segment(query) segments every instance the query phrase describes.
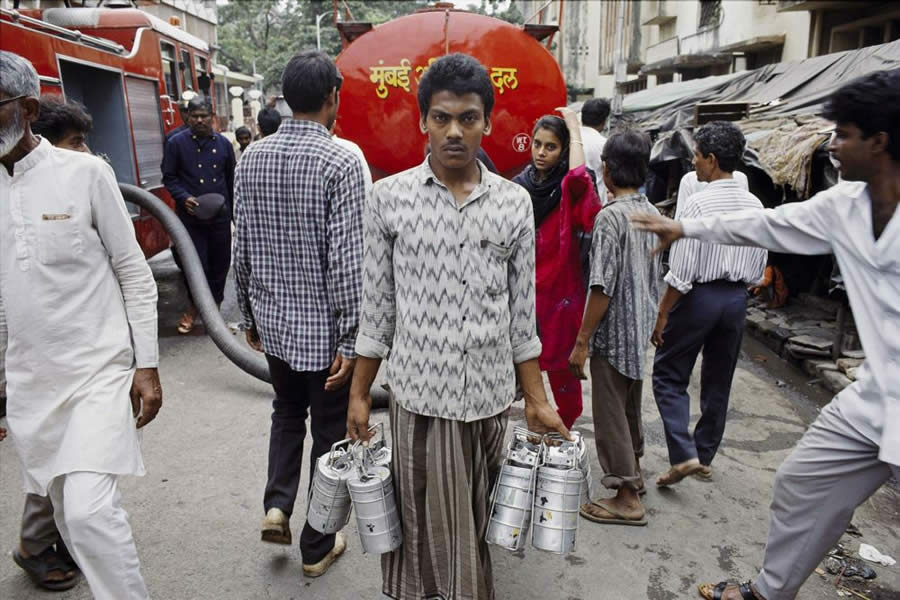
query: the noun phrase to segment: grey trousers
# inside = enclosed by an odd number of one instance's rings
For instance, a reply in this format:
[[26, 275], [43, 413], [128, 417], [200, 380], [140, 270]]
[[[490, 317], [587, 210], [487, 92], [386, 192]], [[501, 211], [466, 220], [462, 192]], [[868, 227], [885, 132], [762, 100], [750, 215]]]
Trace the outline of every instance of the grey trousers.
[[37, 555], [57, 543], [60, 539], [60, 535], [54, 520], [54, 511], [50, 498], [34, 494], [27, 494], [23, 513], [20, 536], [22, 548], [30, 555]]
[[821, 412], [792, 453], [777, 471], [771, 508], [769, 533], [762, 570], [755, 582], [757, 589], [768, 600], [793, 600], [800, 588], [828, 551], [839, 539], [850, 522], [855, 509], [889, 479], [892, 473], [900, 478], [900, 467], [878, 460], [879, 447], [861, 434], [843, 417], [838, 402], [832, 401]]

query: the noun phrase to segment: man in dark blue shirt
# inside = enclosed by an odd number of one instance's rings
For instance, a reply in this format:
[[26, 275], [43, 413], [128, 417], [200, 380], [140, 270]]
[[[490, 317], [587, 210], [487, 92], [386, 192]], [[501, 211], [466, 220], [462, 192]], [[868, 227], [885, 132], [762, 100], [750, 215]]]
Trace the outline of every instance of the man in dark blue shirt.
[[[223, 300], [225, 283], [231, 260], [231, 225], [234, 173], [236, 160], [231, 142], [213, 131], [211, 104], [207, 98], [197, 96], [188, 103], [188, 128], [166, 141], [163, 164], [163, 180], [176, 205], [176, 212], [189, 232], [201, 261], [213, 296], [219, 305]], [[194, 213], [199, 206], [197, 198], [210, 193], [222, 194], [226, 203], [215, 216], [202, 220]], [[192, 300], [178, 327], [180, 334], [192, 331], [197, 312]]]

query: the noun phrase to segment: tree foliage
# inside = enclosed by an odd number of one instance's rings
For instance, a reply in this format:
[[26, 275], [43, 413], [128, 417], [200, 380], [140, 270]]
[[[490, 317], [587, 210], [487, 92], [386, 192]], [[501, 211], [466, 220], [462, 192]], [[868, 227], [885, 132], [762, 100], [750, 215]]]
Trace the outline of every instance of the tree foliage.
[[[226, 4], [218, 6], [218, 42], [220, 46], [217, 62], [226, 64], [232, 70], [263, 75], [265, 90], [278, 89], [283, 69], [292, 56], [305, 49], [316, 48], [316, 16], [327, 13], [321, 20], [321, 37], [322, 49], [334, 57], [341, 51], [339, 35], [334, 25], [333, 12], [334, 0], [231, 0]], [[368, 22], [376, 25], [400, 16], [411, 14], [430, 3], [426, 0], [339, 0], [339, 19], [347, 21]], [[502, 0], [473, 0], [467, 10], [500, 18], [513, 23], [522, 23], [522, 16], [513, 3]]]

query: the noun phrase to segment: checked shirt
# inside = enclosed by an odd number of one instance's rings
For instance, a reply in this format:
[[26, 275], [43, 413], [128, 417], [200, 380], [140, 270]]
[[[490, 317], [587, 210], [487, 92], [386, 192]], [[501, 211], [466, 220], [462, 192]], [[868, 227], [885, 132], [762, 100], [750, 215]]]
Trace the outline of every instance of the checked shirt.
[[347, 358], [353, 358], [360, 311], [362, 250], [362, 214], [365, 198], [363, 174], [358, 156], [333, 141], [324, 126], [310, 121], [288, 120], [272, 135], [247, 147], [238, 166], [235, 184], [235, 234], [234, 261], [238, 300], [245, 328], [256, 326], [266, 353], [286, 361], [294, 371], [318, 371], [329, 367], [338, 351]]

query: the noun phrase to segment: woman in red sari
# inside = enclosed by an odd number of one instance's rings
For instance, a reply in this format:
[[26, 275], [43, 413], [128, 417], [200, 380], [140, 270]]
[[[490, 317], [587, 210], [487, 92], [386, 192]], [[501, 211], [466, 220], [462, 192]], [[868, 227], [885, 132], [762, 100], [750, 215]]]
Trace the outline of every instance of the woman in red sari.
[[575, 342], [585, 305], [586, 289], [580, 255], [578, 232], [591, 233], [595, 215], [602, 208], [591, 175], [586, 169], [579, 124], [575, 112], [567, 108], [558, 108], [564, 119], [548, 115], [538, 120], [532, 135], [532, 163], [513, 179], [529, 191], [533, 202], [536, 230], [536, 259], [537, 323], [543, 349], [540, 359], [541, 370], [546, 370], [560, 417], [569, 429], [582, 412], [582, 397], [581, 382], [568, 369], [568, 355]]

